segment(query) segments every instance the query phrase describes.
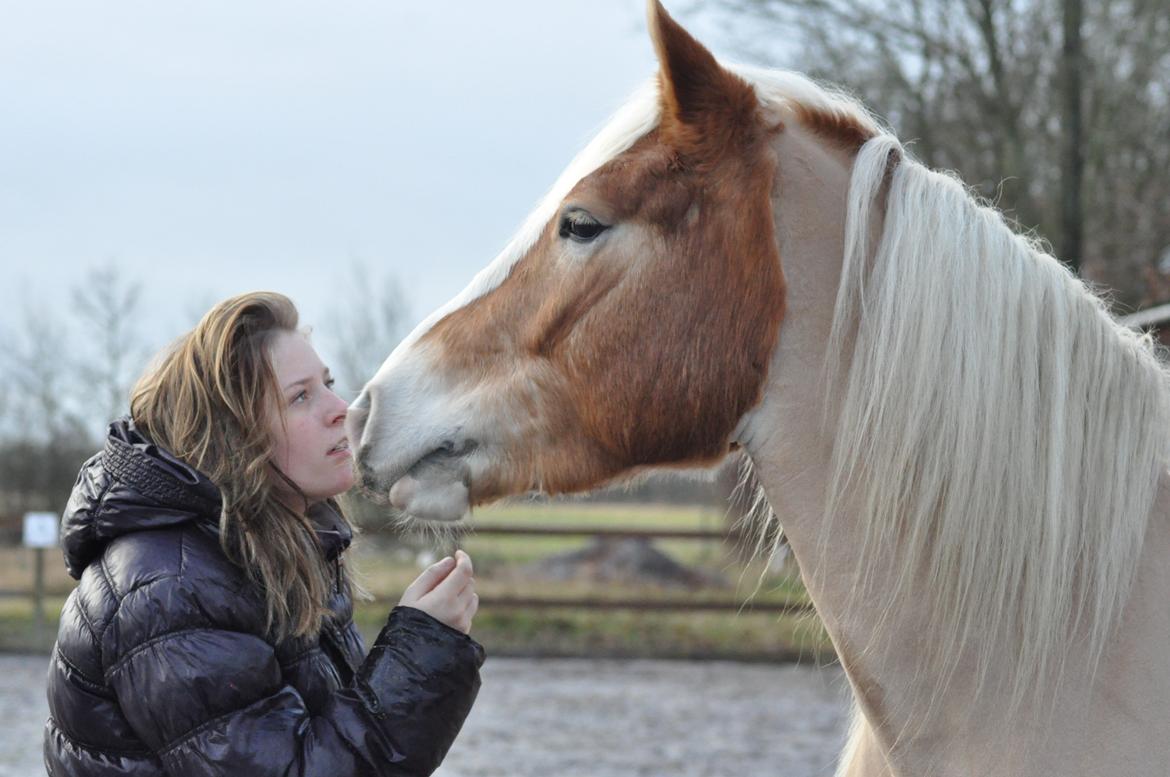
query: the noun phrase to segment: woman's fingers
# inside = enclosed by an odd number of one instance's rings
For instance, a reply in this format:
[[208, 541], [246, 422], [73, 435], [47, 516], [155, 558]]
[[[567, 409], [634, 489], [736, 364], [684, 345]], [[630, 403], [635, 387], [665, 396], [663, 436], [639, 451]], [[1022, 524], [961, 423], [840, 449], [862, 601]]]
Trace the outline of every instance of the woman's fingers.
[[449, 556], [433, 564], [424, 570], [407, 588], [404, 592], [401, 601], [405, 603], [418, 600], [429, 593], [447, 577], [456, 566], [456, 560]]
[[467, 598], [474, 592], [475, 584], [475, 579], [472, 577], [467, 579], [462, 588], [456, 593], [454, 598], [461, 603], [465, 603]]
[[471, 624], [478, 607], [478, 595], [473, 592], [463, 600], [463, 608], [450, 624], [454, 628], [466, 634], [470, 632]]
[[470, 558], [463, 550], [457, 550], [455, 554], [455, 567], [433, 588], [433, 593], [439, 596], [453, 597], [458, 594], [472, 577], [473, 573], [473, 566]]
[[474, 589], [474, 580], [470, 580], [468, 584], [460, 593], [456, 606], [460, 608], [460, 612], [458, 620], [459, 624], [458, 628], [465, 633], [469, 633], [472, 621], [478, 609], [479, 598]]
[[472, 559], [466, 552], [461, 549], [455, 551], [454, 557], [458, 568], [461, 564], [469, 576], [474, 575], [474, 571]]
[[475, 577], [468, 577], [460, 589], [450, 595], [450, 606], [455, 613], [461, 613], [466, 609], [471, 598], [476, 595], [475, 588]]
[[471, 559], [464, 551], [458, 550], [453, 557], [446, 558], [424, 571], [404, 592], [401, 603], [421, 610], [449, 626], [465, 633], [469, 632], [472, 619], [478, 608], [478, 596], [474, 590], [475, 583]]

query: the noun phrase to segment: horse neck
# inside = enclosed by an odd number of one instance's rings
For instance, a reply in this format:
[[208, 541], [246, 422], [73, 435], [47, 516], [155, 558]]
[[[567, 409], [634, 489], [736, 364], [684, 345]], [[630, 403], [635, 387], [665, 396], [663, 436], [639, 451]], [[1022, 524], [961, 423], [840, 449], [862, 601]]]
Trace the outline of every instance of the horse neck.
[[[786, 312], [760, 405], [748, 415], [740, 437], [771, 507], [782, 522], [788, 542], [800, 565], [805, 585], [830, 636], [852, 686], [855, 698], [866, 718], [878, 719], [883, 680], [870, 665], [866, 650], [869, 628], [865, 622], [842, 620], [853, 600], [850, 575], [821, 574], [830, 570], [855, 569], [860, 561], [857, 551], [863, 545], [861, 527], [851, 522], [833, 527], [831, 542], [822, 521], [832, 456], [832, 439], [824, 430], [833, 426], [825, 373], [826, 344], [830, 341], [834, 304], [840, 277], [850, 160], [845, 153], [825, 145], [798, 125], [790, 124], [776, 141], [775, 158], [782, 160], [772, 201], [778, 246], [787, 285]], [[871, 752], [877, 729], [863, 724], [864, 742], [852, 746], [858, 763], [881, 764], [884, 758]]]
[[[826, 352], [840, 272], [850, 159], [808, 134], [789, 129], [776, 142], [781, 169], [773, 199], [777, 238], [787, 280], [786, 316], [760, 405], [745, 419], [740, 436], [772, 508], [780, 518], [810, 594], [830, 636], [853, 689], [859, 718], [841, 774], [871, 777], [881, 774], [1075, 774], [1110, 773], [1110, 758], [1120, 750], [1147, 760], [1133, 774], [1156, 774], [1159, 763], [1170, 762], [1170, 745], [1164, 736], [1153, 744], [1151, 738], [1169, 715], [1170, 667], [1164, 648], [1170, 641], [1170, 518], [1170, 483], [1163, 477], [1134, 591], [1123, 613], [1123, 627], [1093, 678], [1070, 678], [1042, 709], [1022, 709], [1016, 719], [1027, 722], [1006, 733], [1000, 717], [972, 715], [973, 701], [979, 695], [981, 710], [1007, 705], [963, 673], [962, 663], [944, 692], [931, 700], [929, 720], [916, 719], [910, 712], [923, 709], [916, 695], [939, 679], [922, 676], [917, 657], [931, 632], [918, 611], [882, 612], [880, 606], [857, 607], [854, 571], [867, 562], [867, 601], [882, 602], [882, 591], [894, 585], [893, 570], [876, 559], [860, 559], [865, 532], [857, 511], [847, 510], [830, 527], [823, 519], [832, 455], [832, 393], [824, 383]], [[873, 634], [896, 635], [884, 644], [874, 644]], [[998, 773], [992, 763], [1006, 764]]]
[[[811, 569], [815, 549], [822, 547], [821, 522], [832, 454], [832, 438], [824, 430], [834, 428], [826, 371], [819, 368], [825, 363], [844, 248], [844, 223], [851, 162], [848, 154], [828, 146], [797, 124], [791, 124], [775, 141], [774, 155], [781, 161], [772, 201], [779, 255], [784, 266], [786, 284], [785, 315], [760, 405], [747, 416], [740, 437], [773, 509], [782, 520], [786, 534], [804, 569]], [[820, 582], [810, 580], [810, 592], [829, 603], [837, 597], [831, 587], [821, 590]], [[845, 554], [861, 542], [831, 543]], [[875, 235], [881, 232], [881, 221], [871, 225]]]

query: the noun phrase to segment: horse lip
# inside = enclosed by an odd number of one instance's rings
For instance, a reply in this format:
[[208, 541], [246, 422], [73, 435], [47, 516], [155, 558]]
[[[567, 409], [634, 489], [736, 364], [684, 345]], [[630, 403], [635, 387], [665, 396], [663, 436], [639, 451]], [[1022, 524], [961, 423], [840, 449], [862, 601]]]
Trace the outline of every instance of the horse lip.
[[428, 465], [448, 463], [467, 456], [480, 447], [478, 441], [468, 440], [457, 442], [451, 439], [445, 439], [441, 443], [424, 454], [406, 463], [402, 463], [391, 469], [375, 470], [368, 462], [368, 450], [363, 448], [358, 457], [358, 466], [366, 489], [373, 491], [387, 491], [403, 478], [415, 474]]
[[443, 441], [435, 448], [417, 460], [395, 479], [395, 482], [408, 474], [412, 474], [428, 464], [463, 458], [476, 450], [479, 446], [478, 442], [470, 439], [458, 442], [448, 439]]

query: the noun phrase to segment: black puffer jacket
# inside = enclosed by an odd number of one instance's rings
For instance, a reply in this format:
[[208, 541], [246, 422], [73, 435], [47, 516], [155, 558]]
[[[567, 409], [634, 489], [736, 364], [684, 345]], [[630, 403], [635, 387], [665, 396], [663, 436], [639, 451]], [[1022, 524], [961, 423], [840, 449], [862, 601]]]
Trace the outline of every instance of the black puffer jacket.
[[[50, 777], [265, 775], [428, 775], [438, 766], [461, 727], [478, 691], [482, 647], [416, 609], [396, 607], [367, 657], [352, 621], [352, 601], [339, 587], [332, 602], [335, 615], [318, 637], [274, 643], [264, 636], [264, 601], [242, 572], [222, 552], [217, 535], [218, 491], [205, 477], [142, 438], [128, 422], [114, 423], [104, 450], [84, 465], [67, 508], [62, 531], [67, 568], [81, 582], [65, 604], [48, 677], [50, 717], [45, 728], [44, 757]], [[330, 510], [315, 513], [323, 551], [333, 563], [349, 542], [349, 532]]]

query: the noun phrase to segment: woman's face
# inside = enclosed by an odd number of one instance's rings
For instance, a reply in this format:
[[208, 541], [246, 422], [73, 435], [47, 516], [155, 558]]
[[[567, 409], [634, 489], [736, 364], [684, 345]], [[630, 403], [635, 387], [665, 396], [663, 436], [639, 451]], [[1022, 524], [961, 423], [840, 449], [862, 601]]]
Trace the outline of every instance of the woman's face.
[[333, 379], [304, 335], [296, 332], [280, 332], [271, 345], [269, 354], [277, 382], [283, 413], [273, 413], [270, 419], [275, 463], [301, 490], [313, 504], [342, 493], [355, 485], [355, 474], [344, 426], [347, 403], [331, 390]]

